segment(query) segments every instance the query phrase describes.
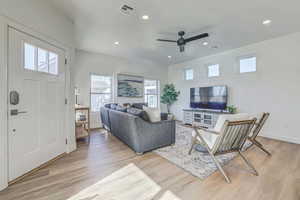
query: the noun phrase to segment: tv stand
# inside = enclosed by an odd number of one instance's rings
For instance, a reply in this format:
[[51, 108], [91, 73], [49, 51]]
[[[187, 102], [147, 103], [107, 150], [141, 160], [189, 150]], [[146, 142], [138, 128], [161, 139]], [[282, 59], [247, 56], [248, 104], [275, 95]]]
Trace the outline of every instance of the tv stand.
[[190, 108], [192, 109], [184, 109], [183, 112], [183, 120], [184, 124], [191, 124], [189, 125], [195, 124], [202, 127], [209, 128], [209, 129], [214, 128], [216, 123], [218, 119], [221, 114], [229, 114], [228, 112], [224, 111], [205, 110], [199, 109], [194, 109]]

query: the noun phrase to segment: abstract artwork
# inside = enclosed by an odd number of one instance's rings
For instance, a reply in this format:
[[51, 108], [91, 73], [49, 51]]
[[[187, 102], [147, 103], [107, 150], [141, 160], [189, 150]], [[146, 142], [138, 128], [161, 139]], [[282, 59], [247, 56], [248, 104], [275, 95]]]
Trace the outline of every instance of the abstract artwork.
[[141, 98], [143, 97], [144, 85], [144, 78], [140, 76], [127, 75], [123, 74], [118, 74], [118, 97], [136, 97]]

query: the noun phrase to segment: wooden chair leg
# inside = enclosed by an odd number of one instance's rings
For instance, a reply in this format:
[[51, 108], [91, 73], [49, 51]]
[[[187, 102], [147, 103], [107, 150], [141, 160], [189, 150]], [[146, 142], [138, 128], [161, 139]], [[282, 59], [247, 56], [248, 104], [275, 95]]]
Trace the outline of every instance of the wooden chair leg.
[[197, 139], [198, 138], [194, 137], [192, 143], [192, 145], [188, 153], [190, 156], [191, 154], [191, 153], [193, 149], [195, 144], [196, 144]]
[[241, 152], [240, 150], [239, 153], [239, 154], [247, 165], [253, 172], [254, 175], [258, 176], [258, 173], [254, 167], [246, 158]]
[[262, 144], [255, 140], [251, 140], [251, 142], [263, 151], [269, 156], [272, 156], [270, 152], [265, 149]]
[[209, 152], [211, 157], [212, 157], [213, 160], [216, 165], [217, 166], [219, 170], [225, 178], [225, 180], [228, 182], [226, 183], [231, 183], [231, 180], [230, 179], [225, 172], [217, 160], [213, 154]]

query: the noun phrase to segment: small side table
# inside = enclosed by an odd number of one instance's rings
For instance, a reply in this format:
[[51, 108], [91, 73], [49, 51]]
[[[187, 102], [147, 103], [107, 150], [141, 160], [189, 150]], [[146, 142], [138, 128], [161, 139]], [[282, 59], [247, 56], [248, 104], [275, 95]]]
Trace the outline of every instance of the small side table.
[[87, 137], [88, 138], [88, 142], [90, 142], [90, 108], [86, 106], [75, 105], [75, 114], [76, 116], [77, 112], [82, 112], [85, 116], [85, 120], [76, 119], [75, 122], [75, 126], [76, 132], [75, 130], [76, 138], [76, 139], [85, 138]]

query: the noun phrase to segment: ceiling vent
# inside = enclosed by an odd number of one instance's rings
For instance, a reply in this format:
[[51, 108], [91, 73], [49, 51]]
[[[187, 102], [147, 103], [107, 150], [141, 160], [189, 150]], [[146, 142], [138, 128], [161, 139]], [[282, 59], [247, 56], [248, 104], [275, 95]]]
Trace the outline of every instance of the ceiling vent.
[[120, 10], [121, 12], [122, 13], [128, 15], [130, 15], [134, 10], [135, 9], [127, 5], [123, 5]]

